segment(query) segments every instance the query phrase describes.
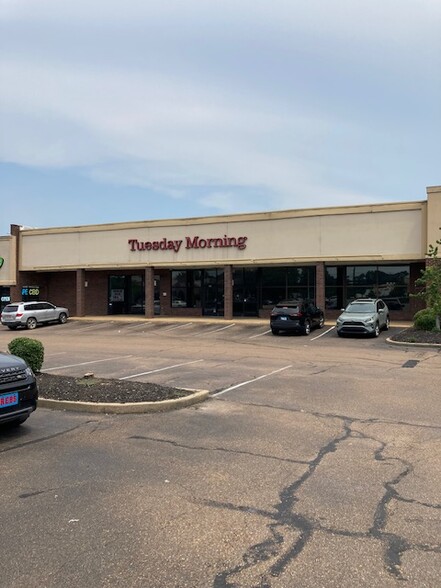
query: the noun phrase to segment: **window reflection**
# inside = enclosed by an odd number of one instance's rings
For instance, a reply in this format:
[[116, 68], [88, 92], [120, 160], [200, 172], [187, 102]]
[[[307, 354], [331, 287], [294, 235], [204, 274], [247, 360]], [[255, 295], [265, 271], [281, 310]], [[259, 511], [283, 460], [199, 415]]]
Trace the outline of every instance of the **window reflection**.
[[389, 265], [385, 266], [377, 265], [360, 265], [358, 266], [327, 266], [325, 273], [325, 292], [327, 309], [339, 309], [345, 307], [349, 302], [358, 298], [382, 298], [391, 310], [405, 310], [409, 303], [409, 287], [410, 265]]

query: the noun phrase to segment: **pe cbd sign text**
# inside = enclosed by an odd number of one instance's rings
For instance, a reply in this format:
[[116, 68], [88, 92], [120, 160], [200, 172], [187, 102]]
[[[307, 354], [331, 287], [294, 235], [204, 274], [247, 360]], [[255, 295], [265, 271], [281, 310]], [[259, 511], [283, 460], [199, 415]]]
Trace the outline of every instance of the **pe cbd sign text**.
[[207, 238], [200, 238], [199, 236], [189, 237], [179, 240], [170, 240], [165, 237], [157, 241], [144, 241], [137, 239], [129, 239], [128, 243], [130, 251], [165, 251], [169, 250], [178, 253], [184, 243], [184, 249], [206, 249], [229, 248], [235, 248], [243, 251], [246, 247], [247, 236], [231, 237], [225, 235], [223, 237]]

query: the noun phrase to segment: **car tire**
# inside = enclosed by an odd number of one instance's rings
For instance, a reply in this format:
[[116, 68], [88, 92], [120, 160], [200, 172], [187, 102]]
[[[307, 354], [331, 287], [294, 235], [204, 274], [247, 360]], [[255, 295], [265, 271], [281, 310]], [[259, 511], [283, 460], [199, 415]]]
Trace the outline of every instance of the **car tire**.
[[318, 328], [322, 329], [325, 323], [325, 320], [323, 316], [319, 318]]
[[37, 322], [36, 318], [32, 317], [31, 317], [27, 319], [26, 324], [26, 328], [30, 330], [32, 330], [36, 328], [38, 323]]
[[65, 324], [67, 321], [67, 314], [63, 312], [61, 313], [60, 314], [58, 320], [60, 324]]
[[386, 322], [384, 326], [384, 330], [387, 331], [389, 330], [390, 326], [390, 319], [391, 318], [387, 317]]
[[9, 326], [7, 327], [11, 330], [16, 330], [17, 328], [17, 326]]
[[279, 329], [275, 328], [271, 328], [271, 331], [273, 335], [278, 335], [279, 333]]
[[337, 332], [338, 337], [342, 337], [340, 338], [344, 337], [344, 334], [338, 331]]
[[310, 334], [311, 330], [311, 325], [309, 321], [307, 320], [306, 319], [303, 329], [303, 334], [306, 336]]
[[376, 323], [372, 336], [376, 338], [380, 335], [380, 327], [378, 323]]

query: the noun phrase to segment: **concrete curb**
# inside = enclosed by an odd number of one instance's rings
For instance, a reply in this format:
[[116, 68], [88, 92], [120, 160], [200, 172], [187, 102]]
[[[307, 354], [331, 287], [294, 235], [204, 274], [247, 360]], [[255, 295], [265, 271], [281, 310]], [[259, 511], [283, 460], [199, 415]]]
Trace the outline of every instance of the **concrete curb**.
[[441, 349], [441, 344], [433, 343], [423, 343], [409, 342], [395, 341], [387, 337], [386, 342], [392, 345], [402, 346], [406, 346], [424, 348], [430, 348]]
[[144, 413], [163, 412], [187, 407], [206, 400], [209, 394], [209, 390], [199, 390], [187, 396], [175, 399], [153, 402], [117, 403], [101, 403], [89, 402], [63, 401], [41, 398], [38, 399], [38, 407], [60, 410], [97, 413], [118, 414], [129, 414]]

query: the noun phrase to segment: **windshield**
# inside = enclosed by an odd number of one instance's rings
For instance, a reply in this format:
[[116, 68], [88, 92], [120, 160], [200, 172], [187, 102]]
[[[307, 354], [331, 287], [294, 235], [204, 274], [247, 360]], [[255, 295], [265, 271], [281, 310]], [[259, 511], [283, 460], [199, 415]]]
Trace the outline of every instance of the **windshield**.
[[347, 309], [346, 307], [346, 312], [357, 313], [370, 313], [375, 312], [375, 305], [370, 303], [356, 303], [356, 302], [348, 305]]

